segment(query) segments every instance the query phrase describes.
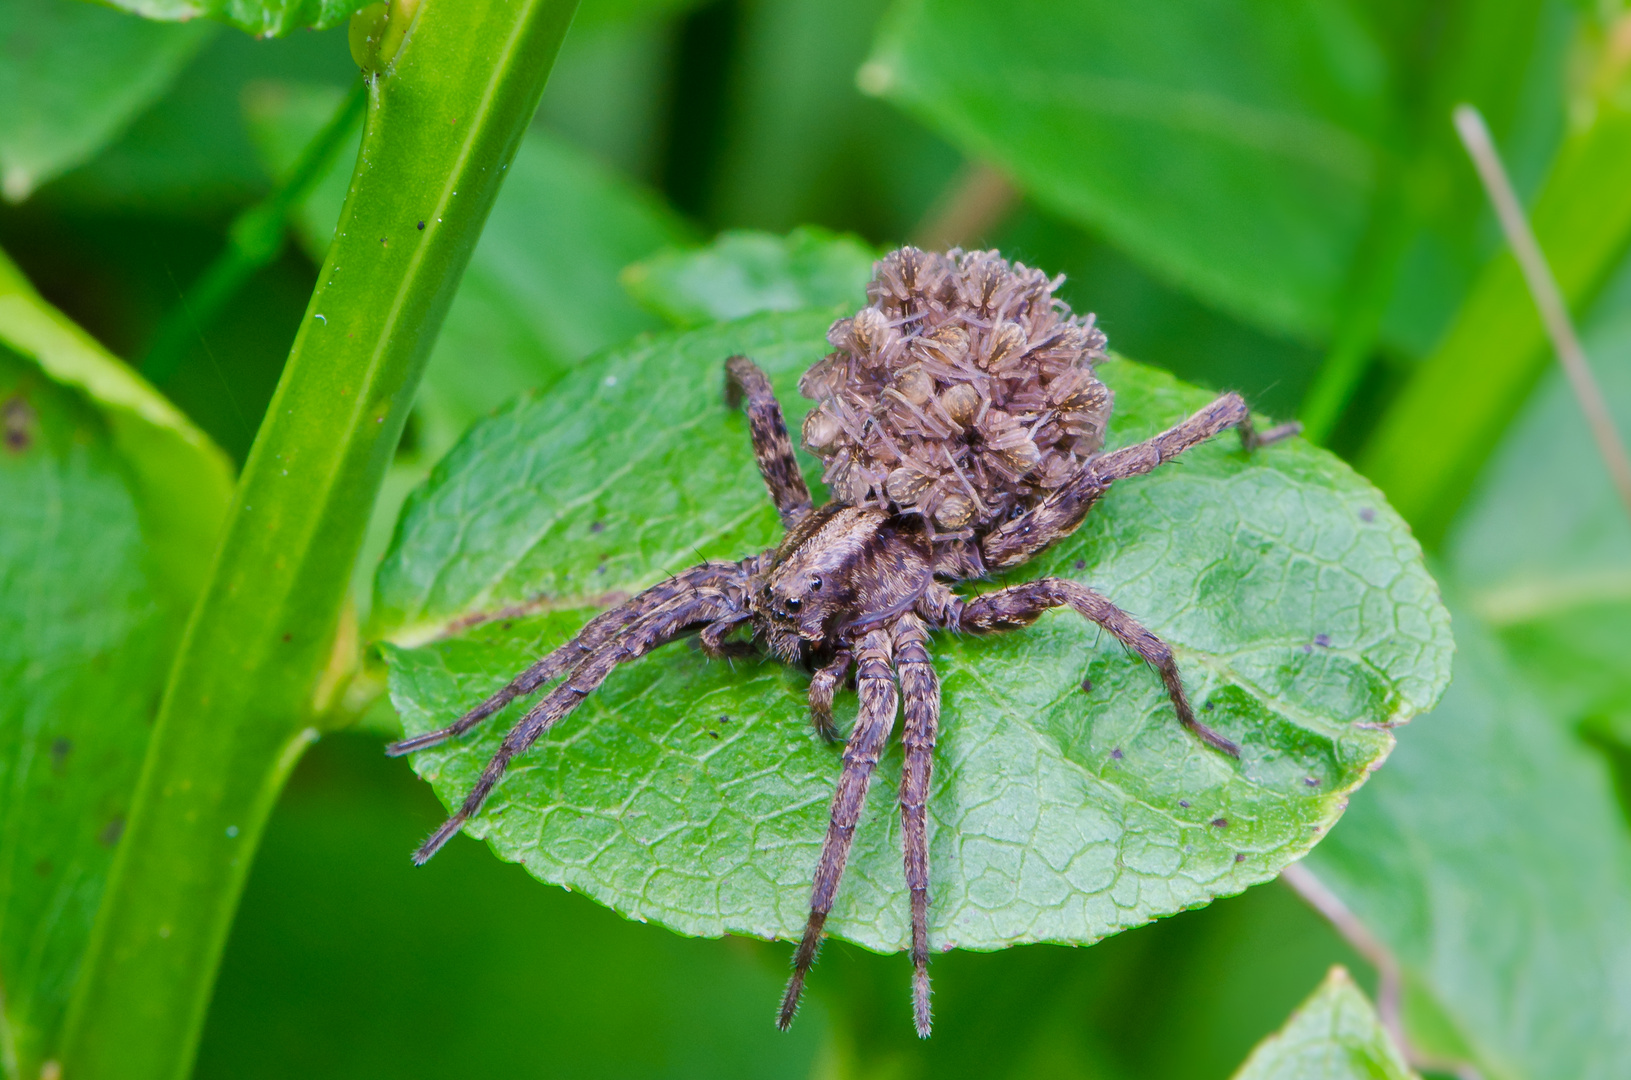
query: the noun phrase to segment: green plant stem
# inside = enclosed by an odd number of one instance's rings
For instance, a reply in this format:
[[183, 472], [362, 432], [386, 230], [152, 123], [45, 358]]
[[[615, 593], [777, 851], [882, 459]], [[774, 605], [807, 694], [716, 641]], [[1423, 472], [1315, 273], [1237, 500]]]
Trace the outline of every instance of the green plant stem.
[[190, 1069], [221, 951], [252, 856], [278, 792], [343, 674], [350, 651], [334, 649], [352, 563], [431, 346], [512, 156], [530, 121], [576, 0], [425, 0], [400, 51], [371, 83], [367, 124], [351, 189], [317, 287], [239, 484], [219, 553], [171, 674], [127, 825], [70, 1007], [61, 1068], [75, 1080], [176, 1080]]
[[160, 385], [176, 372], [191, 339], [203, 330], [256, 271], [271, 263], [282, 249], [289, 216], [329, 168], [369, 102], [365, 83], [360, 80], [322, 129], [310, 141], [280, 185], [263, 200], [240, 213], [230, 226], [227, 245], [186, 291], [159, 325], [139, 367], [149, 380]]
[[[1430, 550], [1442, 539], [1483, 464], [1549, 362], [1550, 352], [1544, 330], [1514, 257], [1504, 250], [1484, 268], [1447, 334], [1383, 416], [1359, 458], [1360, 469], [1379, 485]], [[1537, 239], [1554, 267], [1563, 296], [1576, 311], [1591, 299], [1631, 236], [1631, 114], [1604, 104], [1593, 127], [1573, 137], [1562, 151], [1534, 205], [1531, 218]]]

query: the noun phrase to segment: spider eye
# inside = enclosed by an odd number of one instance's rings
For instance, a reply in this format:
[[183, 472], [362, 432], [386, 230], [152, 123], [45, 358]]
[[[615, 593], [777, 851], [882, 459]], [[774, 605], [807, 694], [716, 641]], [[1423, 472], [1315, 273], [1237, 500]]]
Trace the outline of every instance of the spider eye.
[[802, 606], [802, 601], [798, 598], [794, 597], [786, 600], [784, 605], [789, 613], [797, 613]]
[[809, 587], [810, 591], [814, 592], [818, 591], [822, 588], [823, 582], [821, 577], [817, 576], [811, 579]]

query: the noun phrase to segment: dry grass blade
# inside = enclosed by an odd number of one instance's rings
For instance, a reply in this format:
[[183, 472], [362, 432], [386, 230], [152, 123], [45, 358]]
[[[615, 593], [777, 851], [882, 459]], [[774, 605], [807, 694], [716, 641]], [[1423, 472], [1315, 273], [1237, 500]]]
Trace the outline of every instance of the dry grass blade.
[[1587, 360], [1560, 290], [1518, 200], [1483, 118], [1474, 106], [1463, 104], [1454, 111], [1455, 126], [1476, 168], [1531, 293], [1598, 448], [1627, 512], [1631, 514], [1631, 461]]

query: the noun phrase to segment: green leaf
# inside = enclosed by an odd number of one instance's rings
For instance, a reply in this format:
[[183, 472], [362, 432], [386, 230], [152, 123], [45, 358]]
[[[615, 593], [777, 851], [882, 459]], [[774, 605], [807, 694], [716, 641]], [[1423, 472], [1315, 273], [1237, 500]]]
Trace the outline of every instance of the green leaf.
[[[1580, 408], [1560, 369], [1553, 365], [1494, 453], [1463, 514], [1447, 539], [1445, 553], [1470, 606], [1497, 631], [1532, 683], [1543, 692], [1551, 711], [1570, 722], [1631, 718], [1631, 671], [1624, 661], [1631, 652], [1631, 521], [1581, 416]], [[1631, 260], [1626, 260], [1581, 329], [1589, 363], [1621, 432], [1631, 431]]]
[[1389, 1037], [1376, 1012], [1344, 968], [1335, 965], [1315, 992], [1292, 1014], [1283, 1029], [1261, 1042], [1236, 1074], [1233, 1080], [1414, 1080], [1415, 1076]]
[[1367, 216], [1380, 142], [1389, 124], [1387, 60], [1353, 9], [1345, 3], [1239, 4], [1221, 0], [1196, 0], [1158, 7], [1089, 2], [1064, 5], [1035, 0], [997, 6], [974, 0], [900, 0], [860, 75], [862, 86], [887, 96], [931, 124], [970, 155], [994, 163], [1045, 207], [1102, 232], [1133, 256], [1212, 302], [1269, 328], [1318, 338], [1330, 329]]
[[70, 993], [126, 816], [170, 658], [213, 551], [232, 479], [225, 457], [166, 401], [41, 298], [0, 254], [0, 507], [0, 733], [0, 905], [0, 984], [6, 989], [0, 1023], [0, 1068], [7, 1076], [34, 1077], [55, 1051]]
[[1425, 1052], [1459, 1057], [1469, 1046], [1484, 1075], [1509, 1080], [1562, 1076], [1590, 1080], [1622, 1076], [1631, 1054], [1631, 1032], [1622, 1019], [1631, 1011], [1631, 843], [1602, 759], [1574, 739], [1477, 617], [1459, 607], [1454, 614], [1458, 647], [1453, 684], [1427, 722], [1415, 725], [1333, 834], [1307, 862], [1399, 960], [1407, 982], [1427, 994], [1439, 1032], [1425, 1032], [1414, 1009], [1407, 1016], [1413, 1041]]
[[4, 255], [0, 253], [0, 343], [37, 364], [51, 380], [84, 393], [100, 410], [116, 450], [131, 471], [158, 581], [168, 601], [186, 611], [202, 584], [235, 481], [229, 459], [200, 431], [178, 409], [84, 331], [41, 298]]
[[46, 181], [89, 158], [162, 93], [179, 70], [211, 35], [209, 25], [160, 26], [86, 3], [65, 3], [60, 0], [10, 0], [0, 8], [0, 100], [8, 103], [0, 112], [0, 195], [17, 203]]
[[34, 1077], [54, 1051], [68, 998], [129, 804], [167, 662], [180, 630], [180, 614], [157, 603], [152, 568], [146, 564], [137, 492], [106, 423], [81, 395], [54, 384], [8, 349], [0, 348], [0, 399], [8, 444], [0, 457], [0, 599], [0, 811], [0, 971], [6, 990], [0, 1033], [5, 1076]]
[[[1266, 880], [1320, 837], [1394, 740], [1386, 728], [1430, 706], [1444, 685], [1451, 648], [1446, 618], [1412, 539], [1375, 492], [1332, 456], [1296, 442], [1249, 460], [1223, 439], [1111, 494], [1077, 534], [1025, 570], [1090, 580], [1172, 642], [1207, 719], [1247, 747], [1241, 765], [1212, 754], [1179, 728], [1156, 678], [1073, 616], [1053, 614], [1023, 634], [936, 643], [946, 714], [931, 812], [936, 894], [931, 927], [937, 945], [988, 949], [1033, 940], [1086, 942]], [[636, 343], [583, 366], [544, 400], [526, 400], [474, 428], [409, 502], [378, 581], [375, 613], [386, 639], [393, 699], [410, 733], [440, 725], [569, 633], [613, 592], [630, 592], [703, 557], [745, 557], [775, 542], [778, 526], [755, 470], [744, 421], [722, 405], [722, 357], [746, 352], [768, 370], [795, 425], [806, 407], [791, 390], [800, 372], [824, 353], [829, 312], [770, 315]], [[802, 674], [762, 660], [718, 665], [675, 647], [620, 672], [510, 775], [469, 831], [546, 881], [568, 884], [621, 911], [690, 933], [790, 936], [800, 929], [839, 759], [808, 730]], [[879, 950], [900, 948], [906, 925], [891, 781], [877, 783], [831, 926], [833, 932]], [[1144, 438], [1209, 398], [1139, 365], [1115, 361], [1102, 369], [1118, 396], [1112, 443]], [[516, 710], [467, 740], [414, 759], [445, 803], [460, 800]]]
[[679, 328], [720, 321], [728, 321], [764, 311], [792, 311], [811, 307], [859, 306], [865, 302], [865, 290], [877, 252], [857, 238], [814, 227], [800, 227], [784, 237], [753, 231], [726, 231], [705, 248], [668, 250], [624, 270], [621, 281], [635, 299]]
[[216, 968], [255, 845], [285, 777], [309, 742], [354, 657], [343, 633], [348, 579], [433, 341], [538, 99], [574, 7], [574, 0], [467, 0], [459, 4], [423, 4], [393, 65], [369, 81], [370, 112], [346, 209], [241, 480], [205, 587], [167, 685], [137, 794], [70, 1008], [64, 1039], [63, 1073], [79, 1080], [164, 1080], [188, 1073]]
[[112, 5], [151, 20], [184, 22], [206, 16], [227, 23], [256, 36], [281, 36], [299, 28], [321, 29], [337, 25], [365, 6], [366, 0], [108, 0]]

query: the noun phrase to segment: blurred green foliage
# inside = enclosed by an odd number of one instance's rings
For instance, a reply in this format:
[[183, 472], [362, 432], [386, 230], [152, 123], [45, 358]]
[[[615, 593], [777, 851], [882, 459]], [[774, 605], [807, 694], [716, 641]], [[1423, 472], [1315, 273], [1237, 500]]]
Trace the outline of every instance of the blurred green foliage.
[[[1456, 602], [1457, 680], [1440, 708], [1398, 733], [1398, 749], [1307, 863], [1400, 964], [1413, 1046], [1504, 1079], [1619, 1076], [1631, 1054], [1631, 847], [1631, 530], [1546, 348], [1447, 122], [1450, 105], [1468, 99], [1486, 112], [1522, 195], [1558, 209], [1538, 221], [1621, 429], [1631, 422], [1627, 18], [1620, 5], [1531, 0], [1175, 3], [1124, 9], [1095, 0], [991, 6], [960, 0], [587, 0], [579, 14], [437, 343], [352, 579], [363, 607], [402, 502], [469, 424], [520, 394], [568, 386], [580, 359], [662, 326], [733, 316], [698, 245], [717, 229], [854, 233], [857, 256], [955, 225], [961, 238], [1069, 277], [1062, 295], [1098, 316], [1117, 351], [1207, 387], [1239, 389], [1276, 416], [1322, 409], [1330, 444], [1371, 471], [1438, 554], [1434, 568]], [[313, 749], [279, 802], [235, 926], [198, 1059], [199, 1075], [965, 1076], [1182, 1077], [1229, 1075], [1339, 961], [1376, 987], [1369, 965], [1283, 886], [1269, 885], [1082, 950], [1045, 946], [936, 958], [937, 1034], [924, 1045], [909, 1037], [903, 960], [829, 946], [799, 1025], [784, 1038], [769, 1025], [786, 949], [742, 940], [688, 941], [536, 883], [468, 843], [415, 872], [405, 855], [440, 815], [428, 789], [357, 733]], [[348, 4], [128, 2], [126, 9], [168, 17], [219, 9], [241, 27], [289, 35], [261, 41], [202, 19], [166, 25], [67, 0], [17, 0], [0, 10], [0, 242], [47, 300], [119, 357], [139, 361], [166, 319], [188, 319], [186, 347], [158, 389], [233, 461], [243, 462], [271, 398], [347, 188], [349, 152], [293, 217], [289, 244], [220, 306], [193, 312], [182, 298], [224, 247], [233, 218], [269, 195], [356, 78], [341, 26]], [[186, 575], [202, 576], [209, 547], [176, 547], [125, 412], [10, 339], [0, 357], [0, 418], [29, 444], [0, 452], [0, 782], [0, 1070], [33, 1079], [50, 1050], [185, 609]], [[809, 277], [768, 306], [826, 306], [854, 267], [799, 264], [800, 241], [728, 232], [757, 252], [750, 284]], [[1319, 1061], [1366, 1037], [1363, 1003], [1327, 983], [1286, 1032], [1332, 1018]], [[393, 730], [377, 662], [369, 659], [332, 716]], [[972, 164], [997, 167], [1014, 192], [967, 214]], [[1270, 1075], [1271, 1043], [1247, 1067]]]

